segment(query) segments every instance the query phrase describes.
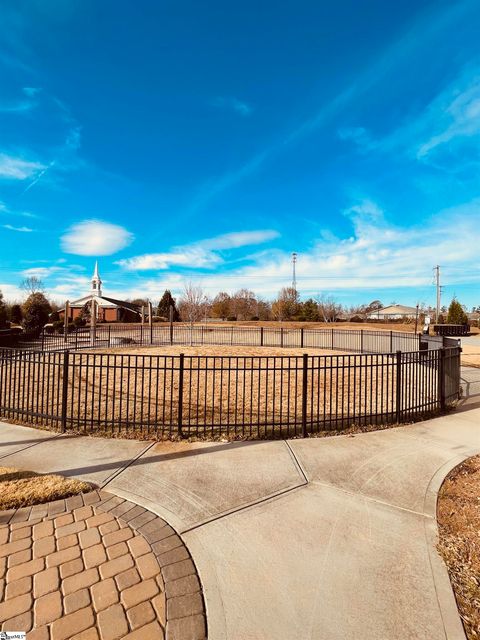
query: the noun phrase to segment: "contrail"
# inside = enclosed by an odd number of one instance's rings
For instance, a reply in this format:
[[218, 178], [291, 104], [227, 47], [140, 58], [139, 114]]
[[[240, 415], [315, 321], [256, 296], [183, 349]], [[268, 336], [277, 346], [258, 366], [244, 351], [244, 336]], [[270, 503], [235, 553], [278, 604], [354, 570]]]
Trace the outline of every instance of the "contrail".
[[23, 195], [33, 187], [45, 174], [55, 163], [54, 159], [47, 167], [38, 174], [35, 178], [24, 190], [21, 194], [22, 195]]

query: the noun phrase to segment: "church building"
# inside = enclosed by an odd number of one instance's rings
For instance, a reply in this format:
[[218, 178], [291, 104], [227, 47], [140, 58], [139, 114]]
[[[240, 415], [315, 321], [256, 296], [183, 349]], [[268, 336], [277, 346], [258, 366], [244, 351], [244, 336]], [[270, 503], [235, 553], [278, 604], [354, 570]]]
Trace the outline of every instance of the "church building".
[[[104, 296], [102, 290], [102, 281], [98, 272], [98, 262], [96, 262], [94, 271], [91, 282], [91, 288], [89, 294], [79, 299], [69, 303], [69, 319], [72, 320], [81, 316], [82, 311], [88, 303], [89, 307], [92, 300], [96, 301], [97, 317], [98, 322], [141, 322], [141, 310], [138, 306], [128, 302], [115, 299]], [[62, 310], [60, 314], [63, 319], [64, 310]]]

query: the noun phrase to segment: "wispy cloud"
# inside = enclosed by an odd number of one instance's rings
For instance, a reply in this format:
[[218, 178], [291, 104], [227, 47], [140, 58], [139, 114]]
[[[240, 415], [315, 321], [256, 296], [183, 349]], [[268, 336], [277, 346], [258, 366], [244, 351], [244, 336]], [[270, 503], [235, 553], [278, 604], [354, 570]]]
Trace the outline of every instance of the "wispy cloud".
[[65, 268], [56, 266], [37, 266], [35, 267], [27, 268], [21, 272], [21, 275], [25, 277], [30, 277], [47, 278], [54, 274], [63, 273], [69, 273], [69, 270]]
[[23, 87], [22, 91], [25, 95], [29, 97], [33, 97], [38, 94], [41, 90], [41, 88], [35, 87]]
[[35, 231], [31, 228], [25, 226], [21, 227], [16, 227], [9, 224], [4, 224], [6, 225], [2, 225], [2, 227], [8, 230], [14, 231], [17, 232], [29, 233]]
[[423, 158], [440, 147], [457, 139], [480, 137], [480, 75], [470, 80], [469, 85], [465, 87], [452, 87], [437, 98], [432, 104], [427, 112], [425, 127], [433, 130], [432, 135], [417, 148], [417, 157]]
[[88, 219], [74, 225], [61, 237], [61, 247], [64, 252], [78, 255], [91, 256], [101, 256], [114, 254], [129, 245], [133, 241], [134, 237], [132, 233], [122, 226], [99, 220], [93, 219]]
[[[361, 126], [341, 128], [337, 131], [340, 139], [353, 141], [362, 152], [400, 153], [409, 158], [427, 162], [434, 156], [443, 151], [450, 153], [473, 142], [472, 153], [478, 159], [478, 150], [480, 139], [480, 77], [473, 66], [468, 66], [448, 86], [443, 88], [415, 118], [410, 113], [408, 120], [386, 135], [376, 138], [372, 132]], [[462, 153], [458, 159], [460, 164], [464, 163], [470, 156]], [[458, 162], [450, 162], [453, 171]]]
[[253, 111], [253, 107], [246, 102], [234, 97], [216, 97], [211, 104], [216, 108], [229, 110], [243, 117], [246, 117], [251, 115]]
[[12, 180], [24, 180], [36, 175], [48, 167], [44, 164], [37, 161], [27, 160], [23, 158], [3, 153], [0, 153], [0, 178]]
[[213, 238], [206, 239], [187, 245], [176, 247], [168, 252], [146, 254], [119, 261], [117, 263], [128, 270], [164, 270], [174, 266], [201, 268], [211, 268], [221, 264], [223, 260], [219, 252], [247, 246], [261, 244], [277, 238], [279, 234], [273, 230], [259, 230], [251, 231], [234, 232], [220, 235]]
[[417, 59], [419, 47], [426, 47], [447, 29], [451, 30], [459, 21], [463, 20], [474, 5], [474, 0], [466, 0], [449, 6], [448, 3], [442, 11], [435, 6], [434, 11], [425, 13], [391, 45], [378, 55], [374, 64], [370, 63], [342, 90], [327, 102], [315, 113], [279, 137], [276, 142], [262, 149], [238, 168], [221, 176], [202, 186], [192, 201], [186, 213], [191, 214], [202, 209], [215, 197], [257, 172], [271, 159], [292, 145], [324, 127], [335, 117], [339, 115], [354, 100], [358, 100], [384, 79], [387, 74], [393, 74], [396, 68], [411, 59]]

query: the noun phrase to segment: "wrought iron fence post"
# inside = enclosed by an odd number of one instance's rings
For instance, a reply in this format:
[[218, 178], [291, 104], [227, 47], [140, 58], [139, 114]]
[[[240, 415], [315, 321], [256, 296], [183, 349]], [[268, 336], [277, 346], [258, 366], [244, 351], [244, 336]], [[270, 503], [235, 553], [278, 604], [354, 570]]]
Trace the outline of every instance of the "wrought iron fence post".
[[334, 349], [334, 330], [332, 327], [331, 332], [331, 349]]
[[303, 348], [304, 346], [304, 328], [302, 327], [300, 331], [300, 348]]
[[393, 332], [394, 331], [390, 330], [390, 352], [393, 352]]
[[45, 333], [44, 329], [42, 329], [41, 340], [41, 350], [44, 351], [44, 339]]
[[112, 346], [111, 345], [111, 325], [108, 325], [108, 347]]
[[303, 366], [302, 389], [302, 436], [306, 439], [307, 435], [307, 388], [308, 382], [307, 378], [308, 372], [308, 354], [303, 354]]
[[446, 351], [444, 347], [439, 350], [438, 372], [439, 378], [438, 383], [439, 401], [440, 409], [443, 413], [446, 409], [446, 366], [445, 368]]
[[281, 345], [282, 349], [284, 345], [284, 329], [285, 328], [281, 327]]
[[361, 346], [361, 353], [365, 352], [364, 351], [364, 330], [362, 329], [360, 330]]
[[264, 328], [262, 327], [260, 327], [260, 346], [264, 346]]
[[402, 401], [401, 391], [402, 373], [401, 369], [402, 365], [402, 352], [399, 350], [397, 350], [396, 355], [396, 422], [400, 424], [401, 418], [402, 409], [401, 405]]
[[63, 433], [66, 431], [67, 419], [67, 410], [68, 388], [68, 379], [69, 357], [69, 351], [68, 349], [64, 351], [63, 358], [63, 374], [62, 397], [61, 420], [61, 430]]
[[183, 397], [184, 375], [184, 355], [182, 352], [179, 357], [179, 382], [178, 405], [178, 436], [183, 439]]

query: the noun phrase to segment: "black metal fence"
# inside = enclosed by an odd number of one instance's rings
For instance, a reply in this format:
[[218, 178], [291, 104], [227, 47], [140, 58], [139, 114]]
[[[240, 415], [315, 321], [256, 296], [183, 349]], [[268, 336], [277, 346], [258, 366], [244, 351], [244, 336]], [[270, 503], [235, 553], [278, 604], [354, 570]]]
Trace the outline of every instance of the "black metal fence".
[[[418, 351], [353, 355], [249, 356], [136, 355], [132, 354], [4, 349], [0, 351], [0, 415], [5, 419], [52, 427], [62, 431], [132, 434], [156, 437], [236, 437], [271, 438], [309, 435], [324, 431], [339, 431], [355, 426], [405, 422], [443, 410], [458, 398], [460, 374], [460, 347], [450, 346], [446, 348]], [[343, 330], [332, 334], [323, 331], [282, 335], [284, 340], [309, 340], [320, 346], [352, 350], [351, 344], [368, 349], [379, 343], [397, 339], [388, 334], [352, 337], [351, 333]], [[263, 331], [263, 345], [273, 342], [272, 333]], [[350, 345], [335, 343], [342, 336], [345, 341], [350, 333]], [[260, 337], [256, 331], [244, 335]]]
[[414, 333], [374, 330], [326, 329], [308, 329], [274, 328], [235, 326], [219, 326], [175, 324], [131, 325], [106, 324], [97, 326], [95, 330], [87, 328], [76, 329], [68, 334], [49, 334], [45, 332], [36, 338], [13, 337], [12, 342], [1, 345], [46, 351], [68, 349], [73, 350], [97, 348], [112, 348], [132, 344], [140, 346], [155, 345], [227, 345], [309, 349], [316, 348], [363, 353], [393, 353], [397, 351], [413, 351], [419, 349], [419, 337]]

